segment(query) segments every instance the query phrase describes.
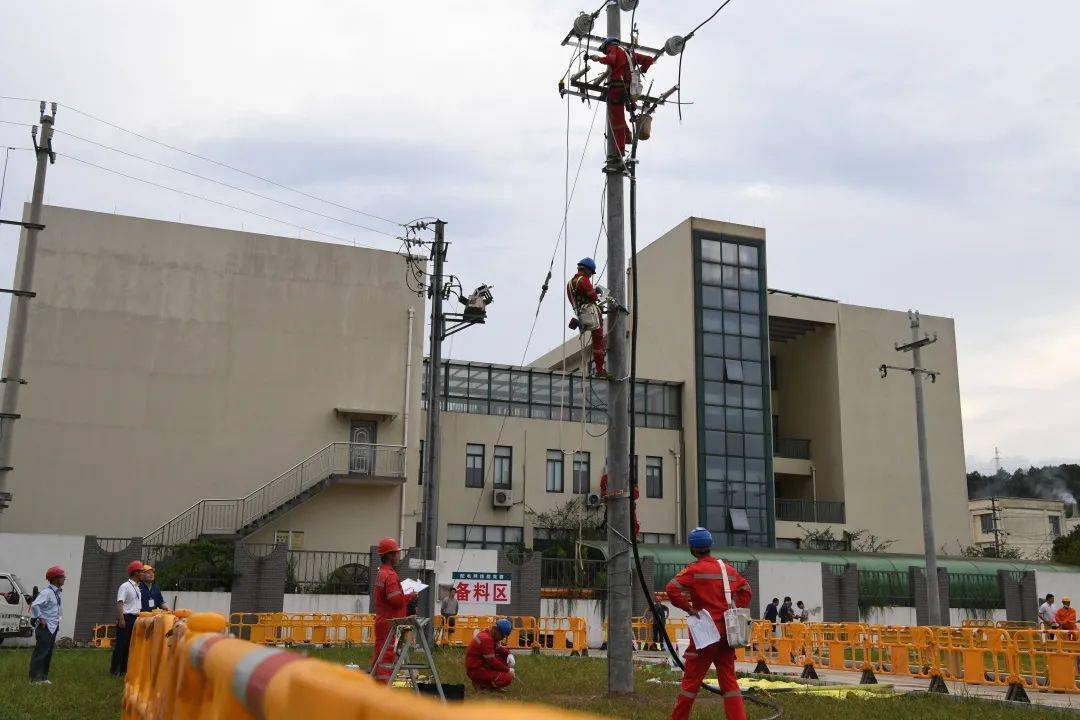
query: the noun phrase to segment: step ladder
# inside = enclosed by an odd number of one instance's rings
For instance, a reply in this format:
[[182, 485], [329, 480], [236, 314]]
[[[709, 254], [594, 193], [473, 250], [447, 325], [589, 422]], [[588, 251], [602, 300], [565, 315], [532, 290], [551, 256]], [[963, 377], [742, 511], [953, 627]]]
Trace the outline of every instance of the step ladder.
[[[392, 686], [399, 677], [403, 679], [419, 694], [417, 672], [428, 671], [441, 700], [446, 703], [446, 698], [431, 651], [426, 632], [431, 622], [430, 618], [414, 616], [390, 620], [391, 630], [382, 646], [378, 648], [369, 674], [374, 678], [378, 664], [388, 648], [397, 647], [398, 651], [387, 685]], [[411, 658], [415, 649], [422, 650], [422, 656], [415, 661]]]

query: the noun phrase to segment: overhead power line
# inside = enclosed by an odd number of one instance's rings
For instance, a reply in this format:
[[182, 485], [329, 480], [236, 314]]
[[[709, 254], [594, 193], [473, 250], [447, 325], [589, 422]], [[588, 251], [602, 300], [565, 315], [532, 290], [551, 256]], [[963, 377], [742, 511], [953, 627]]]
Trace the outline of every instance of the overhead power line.
[[393, 238], [397, 236], [381, 230], [299, 206], [228, 183], [148, 158], [143, 156], [65, 131], [54, 130], [54, 132], [98, 147], [172, 171], [196, 178], [267, 201], [277, 203], [283, 206], [354, 227]]
[[263, 176], [242, 169], [232, 165], [170, 144], [129, 129], [107, 120], [64, 103], [57, 103], [65, 109], [125, 133], [176, 152], [204, 161], [288, 191], [301, 195], [308, 198], [396, 226], [403, 226], [402, 223], [362, 210], [333, 201], [284, 184]]
[[176, 188], [138, 177], [118, 170], [94, 163], [66, 153], [57, 153], [57, 155], [97, 169], [151, 186], [166, 190], [258, 217], [290, 227], [355, 245], [357, 244], [355, 240], [328, 233], [309, 227], [297, 224], [234, 205]]

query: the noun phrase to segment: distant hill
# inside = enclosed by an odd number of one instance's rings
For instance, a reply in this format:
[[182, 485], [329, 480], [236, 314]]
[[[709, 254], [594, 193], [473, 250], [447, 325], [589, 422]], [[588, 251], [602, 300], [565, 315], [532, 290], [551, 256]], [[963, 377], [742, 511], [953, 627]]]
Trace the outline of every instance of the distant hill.
[[1063, 464], [1057, 466], [1031, 467], [1026, 470], [1018, 469], [1011, 474], [1004, 471], [991, 475], [973, 472], [967, 474], [967, 486], [969, 500], [995, 496], [1002, 497], [1017, 497], [1059, 500], [1075, 505], [1080, 494], [1080, 464]]

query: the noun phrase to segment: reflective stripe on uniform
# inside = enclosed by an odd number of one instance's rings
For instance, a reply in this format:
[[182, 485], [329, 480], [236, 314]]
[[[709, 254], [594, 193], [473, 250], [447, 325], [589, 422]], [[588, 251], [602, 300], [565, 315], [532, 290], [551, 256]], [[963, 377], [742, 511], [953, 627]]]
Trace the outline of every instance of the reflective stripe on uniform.
[[698, 693], [690, 691], [684, 689], [680, 689], [679, 695], [692, 699], [696, 699]]
[[689, 589], [681, 583], [677, 578], [672, 578], [671, 583], [681, 590], [687, 591]]
[[722, 573], [695, 573], [691, 576], [695, 579], [710, 580], [722, 580], [723, 578]]
[[386, 595], [386, 599], [390, 600], [389, 599], [402, 594], [400, 590], [392, 592]]
[[733, 697], [741, 697], [741, 690], [734, 690], [723, 693], [722, 697], [726, 698]]

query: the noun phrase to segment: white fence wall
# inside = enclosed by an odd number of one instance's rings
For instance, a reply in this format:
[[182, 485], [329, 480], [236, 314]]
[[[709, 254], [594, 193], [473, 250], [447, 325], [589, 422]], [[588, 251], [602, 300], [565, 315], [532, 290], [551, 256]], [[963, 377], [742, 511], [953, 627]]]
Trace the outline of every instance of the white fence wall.
[[284, 594], [283, 612], [290, 613], [323, 613], [327, 614], [340, 613], [367, 613], [369, 606], [369, 595], [295, 594]]
[[[452, 572], [497, 572], [498, 564], [498, 551], [490, 550], [449, 549], [439, 547], [436, 565], [436, 571], [439, 585], [452, 586]], [[470, 603], [461, 602], [459, 608], [459, 615], [496, 615], [499, 611], [499, 607], [493, 603]], [[441, 594], [436, 597], [441, 601]]]
[[166, 604], [172, 609], [186, 609], [195, 612], [213, 612], [229, 617], [231, 605], [231, 592], [162, 591]]
[[762, 614], [773, 597], [779, 598], [782, 604], [784, 597], [791, 596], [793, 605], [801, 600], [810, 612], [810, 621], [821, 621], [823, 601], [821, 567], [820, 563], [812, 563], [792, 561], [760, 561], [759, 566], [759, 579], [758, 588], [753, 588], [759, 599], [759, 606]]
[[[23, 533], [0, 533], [0, 571], [10, 572], [18, 576], [28, 586], [23, 589], [29, 594], [35, 585], [41, 588], [48, 584], [43, 575], [50, 566], [59, 565], [65, 569], [67, 579], [62, 591], [63, 615], [59, 631], [59, 637], [73, 637], [81, 574], [85, 536], [77, 535], [33, 534]], [[24, 641], [9, 640], [6, 644], [33, 644], [31, 638]]]

